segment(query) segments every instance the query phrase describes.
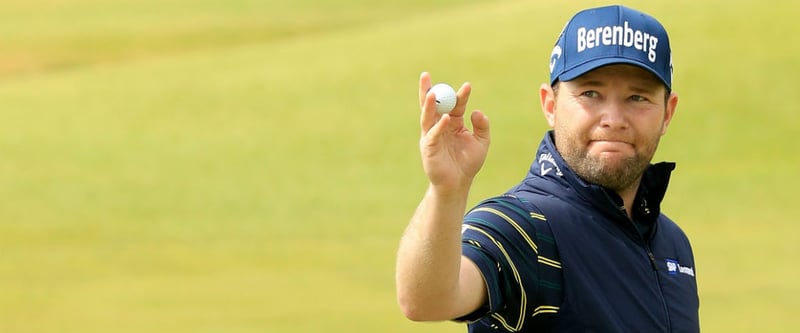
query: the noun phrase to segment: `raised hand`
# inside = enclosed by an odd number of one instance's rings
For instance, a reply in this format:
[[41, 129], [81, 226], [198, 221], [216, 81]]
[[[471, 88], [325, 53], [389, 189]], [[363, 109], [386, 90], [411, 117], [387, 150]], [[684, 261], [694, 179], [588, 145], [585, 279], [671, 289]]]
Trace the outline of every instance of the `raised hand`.
[[472, 133], [465, 125], [464, 116], [471, 89], [470, 83], [464, 83], [457, 92], [458, 101], [454, 109], [448, 114], [440, 114], [436, 112], [435, 97], [429, 90], [431, 86], [431, 78], [427, 72], [423, 72], [420, 77], [419, 86], [419, 101], [421, 109], [420, 125], [421, 129], [420, 149], [423, 166], [433, 188], [438, 191], [446, 192], [467, 190], [475, 176], [482, 166], [486, 158], [490, 142], [489, 123], [488, 118], [481, 111], [473, 111], [470, 116], [473, 129]]

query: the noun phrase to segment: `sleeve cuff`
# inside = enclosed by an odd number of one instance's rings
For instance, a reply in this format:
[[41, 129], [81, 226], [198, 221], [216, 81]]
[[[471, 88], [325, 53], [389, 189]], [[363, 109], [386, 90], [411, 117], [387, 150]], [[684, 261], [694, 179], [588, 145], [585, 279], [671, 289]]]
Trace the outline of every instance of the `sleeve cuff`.
[[497, 264], [479, 248], [466, 243], [462, 245], [462, 255], [466, 257], [476, 264], [484, 278], [484, 282], [487, 287], [488, 297], [488, 302], [475, 311], [471, 313], [453, 320], [457, 322], [472, 322], [478, 320], [497, 309], [502, 303], [502, 297], [499, 289]]

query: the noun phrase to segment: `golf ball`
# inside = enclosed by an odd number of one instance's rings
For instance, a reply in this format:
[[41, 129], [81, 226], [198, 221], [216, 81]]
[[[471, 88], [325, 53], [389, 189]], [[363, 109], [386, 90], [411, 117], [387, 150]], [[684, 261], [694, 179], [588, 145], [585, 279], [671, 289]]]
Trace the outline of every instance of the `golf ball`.
[[455, 90], [450, 86], [444, 83], [438, 83], [431, 88], [435, 96], [436, 107], [436, 111], [441, 114], [449, 113], [453, 110], [457, 102], [457, 96]]

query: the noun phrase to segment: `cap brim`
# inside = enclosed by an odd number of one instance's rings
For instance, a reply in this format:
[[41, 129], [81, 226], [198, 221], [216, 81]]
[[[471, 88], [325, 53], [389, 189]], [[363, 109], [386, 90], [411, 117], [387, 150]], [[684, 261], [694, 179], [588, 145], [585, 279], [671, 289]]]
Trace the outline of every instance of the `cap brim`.
[[628, 64], [637, 66], [650, 72], [656, 76], [660, 80], [664, 83], [667, 89], [671, 89], [671, 87], [667, 80], [654, 70], [639, 61], [625, 58], [602, 58], [589, 61], [564, 72], [558, 76], [558, 80], [563, 81], [570, 81], [597, 68], [608, 65], [617, 64]]

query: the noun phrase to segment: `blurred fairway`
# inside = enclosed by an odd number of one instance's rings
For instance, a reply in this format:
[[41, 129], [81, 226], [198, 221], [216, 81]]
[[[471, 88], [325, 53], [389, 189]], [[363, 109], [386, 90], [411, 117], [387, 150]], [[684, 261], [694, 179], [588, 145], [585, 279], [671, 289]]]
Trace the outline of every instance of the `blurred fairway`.
[[[417, 79], [420, 71], [430, 71], [435, 82], [473, 82], [472, 108], [484, 110], [492, 120], [493, 147], [472, 191], [471, 203], [503, 191], [523, 177], [546, 125], [539, 110], [537, 88], [545, 80], [550, 49], [563, 24], [577, 10], [601, 2], [467, 1], [424, 1], [86, 0], [0, 1], [0, 332], [465, 332], [464, 326], [450, 323], [413, 323], [403, 318], [394, 300], [394, 259], [397, 242], [427, 184], [418, 159]], [[800, 325], [800, 222], [800, 160], [797, 139], [800, 128], [800, 37], [799, 4], [791, 1], [717, 1], [625, 2], [658, 17], [671, 33], [679, 110], [656, 158], [679, 162], [664, 209], [685, 229], [694, 243], [701, 297], [701, 323], [704, 332], [797, 332]]]

